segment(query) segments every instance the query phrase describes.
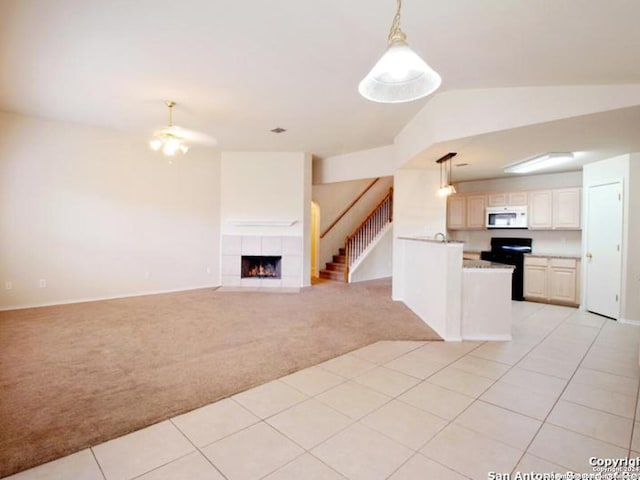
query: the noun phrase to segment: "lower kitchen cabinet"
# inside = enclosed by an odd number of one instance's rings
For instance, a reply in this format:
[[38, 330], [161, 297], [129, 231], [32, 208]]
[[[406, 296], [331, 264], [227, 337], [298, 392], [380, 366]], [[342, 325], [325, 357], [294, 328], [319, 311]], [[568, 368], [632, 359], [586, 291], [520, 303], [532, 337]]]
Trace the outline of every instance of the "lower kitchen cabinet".
[[564, 258], [533, 256], [526, 256], [524, 263], [524, 295], [526, 300], [578, 306], [580, 300], [579, 285], [580, 277], [579, 273], [580, 261], [574, 258]]

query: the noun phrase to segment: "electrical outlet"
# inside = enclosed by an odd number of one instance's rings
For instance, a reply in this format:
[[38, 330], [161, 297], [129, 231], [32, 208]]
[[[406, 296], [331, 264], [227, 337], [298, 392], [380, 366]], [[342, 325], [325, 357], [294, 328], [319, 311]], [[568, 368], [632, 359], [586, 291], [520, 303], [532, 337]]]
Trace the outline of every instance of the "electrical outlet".
[[6, 281], [5, 284], [5, 290], [12, 290], [13, 286], [13, 285], [12, 281]]
[[47, 286], [47, 280], [45, 279], [40, 279], [39, 282], [39, 287], [42, 288], [46, 288]]

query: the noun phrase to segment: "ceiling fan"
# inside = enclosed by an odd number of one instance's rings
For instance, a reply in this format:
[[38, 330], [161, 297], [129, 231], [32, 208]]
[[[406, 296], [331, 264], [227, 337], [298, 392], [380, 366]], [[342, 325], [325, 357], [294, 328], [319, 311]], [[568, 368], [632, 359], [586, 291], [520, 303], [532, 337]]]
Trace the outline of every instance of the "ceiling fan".
[[177, 103], [173, 101], [166, 101], [165, 104], [168, 109], [168, 125], [155, 131], [152, 138], [149, 143], [150, 148], [155, 151], [159, 151], [167, 156], [174, 156], [177, 154], [186, 154], [190, 148], [189, 144], [193, 145], [214, 146], [217, 144], [216, 139], [204, 133], [173, 125], [172, 118], [172, 112], [173, 108]]

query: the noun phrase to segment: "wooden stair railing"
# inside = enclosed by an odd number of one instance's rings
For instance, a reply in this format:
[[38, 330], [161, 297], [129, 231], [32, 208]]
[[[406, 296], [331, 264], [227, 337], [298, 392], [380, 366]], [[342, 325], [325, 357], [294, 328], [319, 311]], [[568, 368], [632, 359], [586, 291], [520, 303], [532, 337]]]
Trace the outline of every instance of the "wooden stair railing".
[[335, 226], [355, 205], [380, 179], [379, 177], [373, 180], [338, 216], [320, 235], [320, 239], [324, 238]]
[[348, 282], [350, 268], [378, 234], [392, 221], [393, 207], [393, 188], [391, 188], [387, 194], [360, 225], [349, 235], [345, 238], [345, 247], [346, 267], [344, 270], [344, 281]]

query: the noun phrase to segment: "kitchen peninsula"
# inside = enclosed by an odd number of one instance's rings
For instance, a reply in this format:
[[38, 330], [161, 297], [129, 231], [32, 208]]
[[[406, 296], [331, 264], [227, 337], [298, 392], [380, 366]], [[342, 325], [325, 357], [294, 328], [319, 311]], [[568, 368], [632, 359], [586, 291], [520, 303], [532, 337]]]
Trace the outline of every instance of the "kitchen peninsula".
[[394, 278], [394, 300], [402, 301], [446, 341], [477, 340], [511, 340], [511, 284], [512, 266], [477, 260], [463, 260], [463, 242], [448, 242], [417, 236], [395, 238], [399, 245], [401, 268], [402, 274]]

